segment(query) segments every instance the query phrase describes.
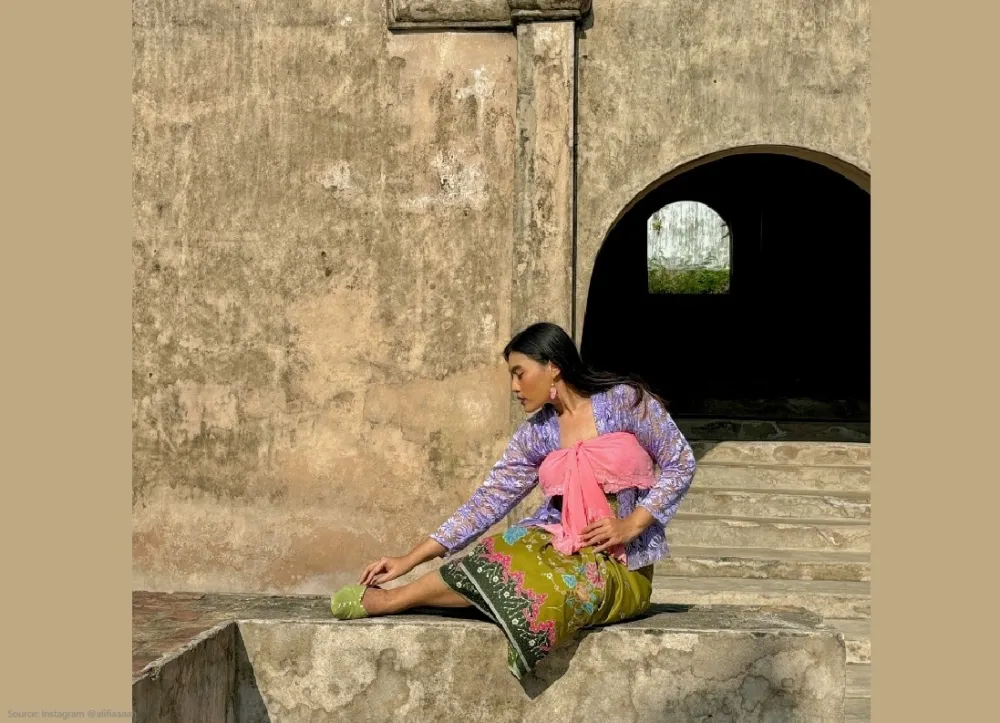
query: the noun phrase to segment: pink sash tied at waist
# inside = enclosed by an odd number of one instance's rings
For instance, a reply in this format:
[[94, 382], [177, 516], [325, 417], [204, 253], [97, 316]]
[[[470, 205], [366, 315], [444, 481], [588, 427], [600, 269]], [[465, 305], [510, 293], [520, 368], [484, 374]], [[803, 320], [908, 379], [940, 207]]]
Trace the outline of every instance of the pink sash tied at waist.
[[[632, 433], [614, 432], [579, 442], [571, 447], [558, 449], [546, 456], [539, 469], [539, 482], [546, 496], [563, 495], [561, 523], [539, 526], [553, 534], [552, 546], [565, 554], [572, 554], [583, 547], [582, 532], [589, 523], [615, 515], [605, 495], [632, 487], [647, 489], [654, 484], [653, 461]], [[624, 546], [619, 544], [607, 550], [624, 565], [626, 561]]]

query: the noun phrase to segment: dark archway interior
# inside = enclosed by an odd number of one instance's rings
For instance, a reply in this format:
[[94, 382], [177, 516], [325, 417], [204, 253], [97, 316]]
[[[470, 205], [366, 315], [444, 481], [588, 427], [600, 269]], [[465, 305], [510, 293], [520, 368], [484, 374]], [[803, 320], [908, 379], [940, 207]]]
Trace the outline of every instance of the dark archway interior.
[[[870, 393], [870, 196], [865, 190], [823, 165], [786, 155], [759, 153], [729, 156], [696, 167], [669, 180], [645, 196], [612, 229], [595, 262], [580, 348], [585, 360], [599, 369], [640, 373], [669, 402], [672, 415], [770, 419], [868, 420]], [[730, 225], [732, 249], [730, 292], [723, 295], [666, 295], [647, 292], [646, 238], [648, 217], [667, 204], [678, 200], [699, 201], [711, 206]]]

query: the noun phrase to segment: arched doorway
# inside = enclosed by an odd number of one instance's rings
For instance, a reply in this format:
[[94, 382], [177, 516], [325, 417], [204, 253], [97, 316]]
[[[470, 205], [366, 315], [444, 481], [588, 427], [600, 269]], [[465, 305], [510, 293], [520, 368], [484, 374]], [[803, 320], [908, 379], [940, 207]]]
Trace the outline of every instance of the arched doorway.
[[866, 174], [838, 162], [820, 163], [818, 154], [742, 149], [729, 155], [719, 155], [670, 175], [635, 201], [609, 232], [594, 264], [580, 347], [585, 360], [599, 368], [639, 373], [670, 401], [673, 416], [779, 420], [868, 421], [870, 393], [870, 201]]

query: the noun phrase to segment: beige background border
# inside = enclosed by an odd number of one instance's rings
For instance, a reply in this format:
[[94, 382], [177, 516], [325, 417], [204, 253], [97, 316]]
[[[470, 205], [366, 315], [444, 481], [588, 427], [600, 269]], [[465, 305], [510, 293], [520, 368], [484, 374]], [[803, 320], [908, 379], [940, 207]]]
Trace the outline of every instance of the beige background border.
[[[125, 3], [1, 1], [0, 35], [3, 261], [3, 516], [4, 668], [0, 716], [22, 710], [130, 710], [130, 251], [130, 5]], [[998, 122], [992, 68], [1000, 66], [995, 38], [998, 11], [986, 3], [921, 4], [899, 0], [873, 1], [874, 221], [873, 231], [874, 613], [873, 721], [985, 720], [994, 705], [996, 597], [989, 593], [997, 541], [997, 341], [991, 309], [1000, 308], [996, 224], [985, 217], [997, 207]]]

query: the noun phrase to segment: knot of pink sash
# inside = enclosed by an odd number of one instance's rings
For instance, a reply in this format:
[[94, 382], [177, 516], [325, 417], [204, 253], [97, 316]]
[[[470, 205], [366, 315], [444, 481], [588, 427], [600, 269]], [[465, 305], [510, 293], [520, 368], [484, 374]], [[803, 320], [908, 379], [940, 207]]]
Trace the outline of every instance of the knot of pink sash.
[[[586, 526], [597, 520], [613, 516], [613, 511], [605, 495], [633, 487], [645, 489], [654, 485], [653, 461], [634, 436], [627, 432], [615, 432], [602, 435], [550, 453], [539, 467], [539, 482], [546, 496], [563, 495], [561, 523], [540, 526], [553, 534], [552, 545], [561, 552], [571, 555], [583, 547], [582, 532]], [[616, 545], [608, 550], [620, 562], [625, 563], [624, 545]]]

